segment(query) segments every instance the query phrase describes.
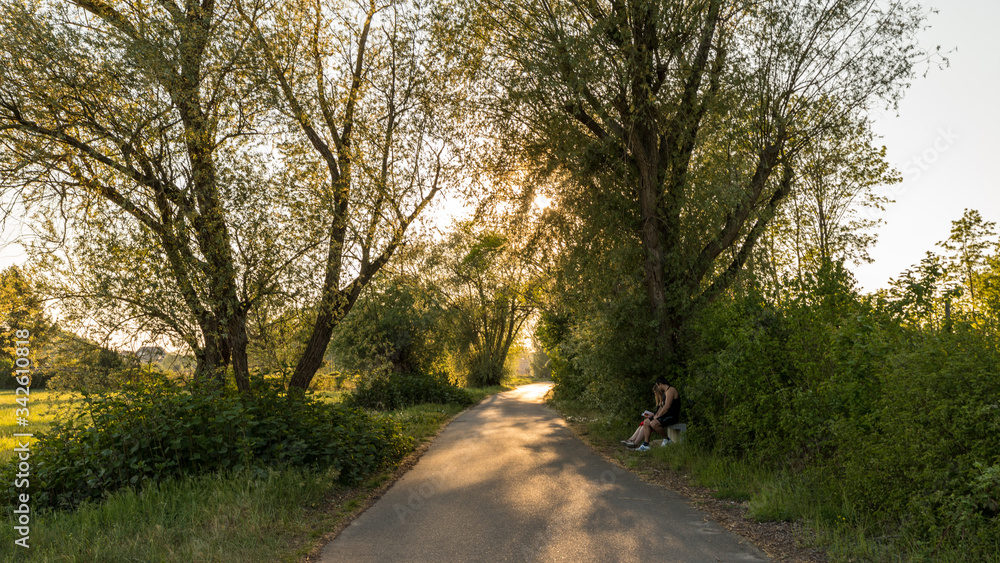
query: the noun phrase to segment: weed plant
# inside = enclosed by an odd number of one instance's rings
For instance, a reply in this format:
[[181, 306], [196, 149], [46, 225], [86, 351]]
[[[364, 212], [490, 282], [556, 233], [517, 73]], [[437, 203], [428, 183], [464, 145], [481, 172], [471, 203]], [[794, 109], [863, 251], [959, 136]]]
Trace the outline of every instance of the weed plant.
[[454, 404], [465, 406], [473, 404], [473, 398], [467, 391], [451, 383], [445, 374], [432, 373], [426, 374], [420, 373], [391, 372], [371, 375], [360, 380], [354, 390], [344, 396], [344, 404], [353, 406], [385, 411], [398, 409], [414, 405], [427, 403]]
[[[336, 471], [341, 482], [356, 482], [408, 452], [411, 442], [401, 435], [397, 423], [342, 404], [326, 403], [301, 394], [287, 393], [274, 383], [259, 380], [250, 394], [198, 385], [181, 385], [163, 377], [147, 382], [127, 384], [118, 392], [84, 396], [84, 404], [73, 418], [55, 422], [34, 444], [32, 454], [32, 506], [71, 509], [86, 501], [98, 501], [114, 490], [179, 477], [200, 475], [225, 470], [237, 471], [255, 467], [328, 467]], [[12, 460], [0, 468], [3, 483], [12, 488], [17, 464]]]

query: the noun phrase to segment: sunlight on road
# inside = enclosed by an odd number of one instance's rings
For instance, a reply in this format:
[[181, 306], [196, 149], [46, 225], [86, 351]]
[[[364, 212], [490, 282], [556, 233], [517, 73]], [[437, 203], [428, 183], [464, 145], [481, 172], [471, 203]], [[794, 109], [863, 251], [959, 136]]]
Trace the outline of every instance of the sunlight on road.
[[536, 383], [518, 387], [517, 389], [504, 393], [528, 402], [534, 402], [539, 403], [544, 402], [544, 398], [553, 385], [552, 383]]

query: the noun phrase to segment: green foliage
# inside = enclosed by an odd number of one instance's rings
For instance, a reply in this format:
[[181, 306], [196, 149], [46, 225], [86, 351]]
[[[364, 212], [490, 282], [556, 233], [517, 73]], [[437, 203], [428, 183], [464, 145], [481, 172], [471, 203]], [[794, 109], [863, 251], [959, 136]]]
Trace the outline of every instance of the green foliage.
[[960, 293], [960, 289], [946, 282], [947, 274], [940, 257], [928, 251], [919, 264], [903, 272], [898, 278], [889, 281], [890, 289], [884, 293], [887, 309], [897, 317], [902, 324], [912, 328], [928, 328], [933, 329], [943, 327], [944, 315], [943, 307], [945, 302], [955, 297]]
[[355, 372], [374, 372], [388, 369], [407, 372], [427, 372], [444, 362], [446, 339], [443, 335], [444, 323], [444, 296], [433, 285], [414, 276], [395, 275], [386, 282], [373, 287], [352, 309], [345, 319], [338, 326], [331, 345], [337, 366], [344, 370]]
[[569, 305], [559, 302], [554, 309], [543, 312], [536, 328], [536, 337], [550, 359], [552, 377], [556, 384], [555, 394], [559, 398], [581, 398], [606, 412], [628, 415], [633, 414], [637, 405], [647, 403], [650, 397], [649, 388], [656, 376], [662, 373], [656, 358], [654, 334], [655, 326], [644, 298], [636, 291], [617, 293], [613, 299], [605, 298], [589, 306]]
[[[37, 367], [40, 352], [50, 338], [55, 327], [44, 312], [42, 300], [35, 289], [35, 285], [29, 276], [17, 265], [6, 268], [0, 274], [0, 389], [9, 389], [17, 386], [17, 382], [14, 378], [16, 348], [27, 348], [29, 353], [26, 357], [31, 361], [31, 365]], [[44, 387], [48, 377], [35, 373], [31, 373], [31, 386], [38, 388]], [[28, 331], [28, 346], [21, 344], [15, 346], [15, 342], [26, 340], [15, 336], [17, 330]]]
[[754, 273], [772, 287], [781, 285], [780, 278], [788, 276], [797, 277], [806, 272], [815, 272], [836, 262], [868, 263], [872, 261], [868, 251], [878, 239], [875, 229], [882, 221], [876, 212], [892, 201], [879, 193], [884, 187], [902, 181], [901, 175], [890, 167], [886, 159], [886, 148], [875, 146], [875, 137], [866, 120], [846, 116], [837, 125], [823, 132], [798, 155], [794, 188], [770, 225], [764, 238], [755, 249]]
[[536, 379], [548, 379], [552, 378], [551, 360], [542, 348], [536, 346], [529, 356], [529, 363], [532, 377]]
[[935, 553], [941, 550], [957, 553], [975, 554], [979, 553], [996, 555], [1000, 542], [1000, 465], [992, 465], [976, 462], [957, 482], [946, 488], [927, 492], [925, 497], [916, 502], [905, 524], [912, 535], [923, 539], [924, 550]]
[[[124, 562], [128, 561], [246, 563], [269, 563], [301, 559], [302, 553], [291, 553], [318, 530], [328, 531], [342, 515], [318, 510], [319, 505], [326, 509], [331, 498], [351, 498], [351, 493], [339, 487], [336, 470], [295, 468], [269, 469], [249, 468], [245, 470], [150, 482], [141, 488], [128, 488], [111, 493], [103, 502], [85, 504], [73, 511], [37, 512], [32, 515], [31, 546], [26, 557], [17, 560], [12, 549], [8, 561]], [[10, 546], [17, 536], [11, 526], [5, 525], [0, 528], [0, 542]]]
[[[271, 373], [292, 373], [309, 337], [310, 321], [313, 317], [311, 309], [291, 308], [277, 296], [258, 303], [250, 312], [248, 327], [248, 361], [253, 368]], [[182, 360], [177, 367], [183, 369], [183, 365], [190, 362]]]
[[[59, 327], [48, 319], [44, 311], [42, 299], [32, 278], [18, 266], [11, 266], [0, 273], [0, 345], [6, 353], [0, 356], [0, 373], [13, 375], [15, 353], [14, 342], [26, 340], [15, 336], [14, 330], [26, 330], [29, 334], [27, 347], [32, 368], [31, 388], [77, 389], [84, 388], [95, 390], [112, 388], [121, 382], [135, 377], [139, 366], [133, 357], [124, 357], [117, 352]], [[3, 376], [0, 380], [0, 390], [17, 387], [15, 378]]]
[[[467, 133], [459, 77], [440, 56], [430, 14], [416, 3], [404, 3], [389, 11], [373, 4], [348, 10], [335, 1], [321, 6], [275, 3], [247, 10], [232, 1], [166, 7], [141, 4], [112, 9], [102, 3], [69, 5], [46, 0], [0, 4], [0, 57], [5, 63], [0, 89], [0, 156], [7, 216], [26, 207], [26, 227], [38, 233], [27, 250], [48, 278], [48, 296], [59, 297], [62, 315], [105, 334], [150, 333], [186, 348], [197, 360], [196, 377], [216, 377], [230, 367], [241, 390], [249, 389], [248, 339], [260, 338], [250, 349], [251, 358], [271, 371], [296, 366], [290, 385], [305, 390], [319, 367], [333, 327], [350, 308], [359, 293], [402, 245], [408, 229], [440, 191], [457, 187]], [[338, 44], [358, 54], [346, 66], [335, 49], [320, 48], [306, 58], [303, 49]]]
[[[869, 124], [861, 109], [882, 101], [895, 101], [913, 74], [912, 54], [921, 50], [914, 42], [925, 13], [905, 3], [874, 11], [869, 2], [769, 2], [746, 9], [716, 2], [689, 3], [637, 0], [613, 4], [555, 1], [541, 11], [535, 1], [491, 1], [467, 3], [468, 34], [454, 49], [476, 50], [487, 69], [483, 90], [502, 111], [490, 116], [492, 132], [517, 149], [532, 180], [550, 183], [568, 236], [558, 239], [560, 250], [577, 246], [602, 257], [607, 254], [601, 244], [608, 238], [640, 247], [636, 260], [654, 323], [646, 328], [657, 340], [659, 364], [650, 375], [677, 373], [684, 326], [708, 303], [729, 291], [781, 206], [794, 192], [820, 202], [817, 221], [824, 222], [812, 238], [824, 240], [821, 257], [852, 256], [863, 260], [871, 222], [845, 210], [860, 203], [877, 208], [885, 201], [867, 191], [870, 186], [894, 179], [880, 150], [872, 146]], [[607, 235], [601, 227], [621, 221], [626, 229]], [[677, 59], [690, 62], [676, 67], [657, 62]], [[614, 299], [622, 289], [597, 297]], [[636, 22], [656, 22], [637, 31]], [[806, 178], [815, 188], [806, 193]]]
[[354, 390], [344, 397], [344, 403], [348, 405], [377, 410], [394, 410], [418, 404], [431, 403], [470, 405], [474, 401], [469, 393], [450, 382], [445, 374], [436, 372], [428, 373], [412, 373], [390, 372], [374, 374], [362, 379]]
[[[353, 482], [402, 457], [410, 446], [395, 423], [344, 405], [324, 403], [298, 393], [291, 393], [264, 381], [257, 381], [252, 395], [200, 385], [183, 386], [161, 377], [150, 382], [126, 384], [119, 392], [85, 396], [85, 404], [75, 417], [53, 424], [49, 431], [41, 435], [33, 448], [31, 480], [33, 507], [72, 508], [85, 501], [99, 500], [111, 491], [174, 477], [203, 474], [226, 469], [289, 466], [334, 468], [342, 482]], [[11, 461], [0, 469], [9, 488], [14, 483], [15, 463]]]
[[[916, 543], [906, 548], [929, 556], [942, 550], [968, 550], [972, 553], [989, 553], [1000, 541], [995, 467], [1000, 460], [1000, 384], [995, 375], [1000, 369], [1000, 356], [994, 340], [964, 321], [954, 323], [952, 331], [902, 328], [893, 312], [845, 291], [836, 291], [837, 278], [831, 272], [799, 287], [799, 297], [779, 308], [750, 297], [719, 303], [700, 318], [687, 389], [693, 404], [689, 412], [699, 444], [720, 453], [750, 459], [778, 470], [790, 470], [811, 483], [818, 499], [831, 505], [844, 506], [881, 533]], [[780, 506], [760, 498], [760, 514], [785, 515]]]
[[[243, 471], [223, 471], [205, 475], [150, 482], [141, 488], [126, 488], [110, 494], [102, 502], [85, 504], [72, 511], [36, 511], [32, 517], [31, 549], [26, 559], [37, 561], [140, 561], [179, 562], [204, 561], [250, 563], [300, 560], [309, 552], [323, 543], [322, 536], [360, 513], [366, 497], [383, 485], [392, 472], [383, 470], [355, 485], [344, 487], [338, 481], [338, 470], [328, 467], [306, 468], [267, 468], [249, 467]], [[387, 414], [400, 425], [404, 435], [418, 442], [432, 438], [444, 423], [463, 409], [457, 405], [422, 405]], [[0, 544], [11, 545], [17, 535], [10, 524], [0, 526]], [[501, 391], [502, 388], [469, 390], [479, 399]]]
[[443, 286], [449, 297], [450, 330], [455, 361], [467, 384], [474, 387], [500, 385], [509, 375], [508, 356], [521, 336], [521, 329], [536, 310], [537, 295], [542, 278], [537, 268], [540, 248], [530, 237], [516, 235], [520, 226], [513, 219], [506, 234], [498, 234], [497, 227], [489, 223], [477, 224], [469, 221], [457, 223], [455, 232], [440, 245]]
[[689, 353], [690, 359], [683, 389], [693, 405], [688, 417], [704, 427], [699, 433], [706, 445], [728, 454], [752, 456], [763, 462], [800, 466], [824, 457], [833, 445], [830, 421], [871, 410], [873, 366], [882, 350], [874, 311], [856, 296], [845, 271], [831, 266], [814, 275], [805, 273], [796, 297], [783, 308], [774, 307], [754, 293], [732, 300], [720, 301], [702, 315], [692, 330]]
[[987, 267], [987, 254], [997, 249], [998, 242], [995, 222], [984, 220], [978, 211], [966, 209], [961, 219], [953, 221], [949, 238], [937, 244], [947, 252], [946, 257], [947, 270], [950, 280], [962, 288], [961, 296], [965, 306], [971, 314], [975, 315], [979, 308], [982, 297], [979, 293], [981, 284], [980, 279], [983, 272]]
[[984, 220], [978, 211], [966, 209], [962, 218], [953, 221], [949, 238], [936, 244], [945, 251], [942, 255], [928, 252], [919, 264], [905, 271], [896, 280], [890, 280], [890, 289], [884, 293], [888, 306], [903, 324], [915, 328], [951, 330], [951, 322], [958, 320], [970, 321], [980, 330], [996, 333], [1000, 323], [997, 293], [998, 251], [1000, 247], [994, 222]]
[[507, 358], [497, 358], [484, 350], [470, 349], [465, 351], [462, 361], [465, 373], [466, 385], [476, 387], [497, 385], [511, 376], [511, 372], [503, 361]]
[[574, 367], [571, 361], [573, 352], [570, 348], [570, 318], [568, 314], [547, 310], [543, 310], [540, 315], [540, 319], [536, 327], [535, 337], [542, 346], [549, 359], [549, 367], [552, 378], [555, 383], [555, 393], [560, 398], [579, 397], [586, 388], [587, 382], [584, 374]]
[[[995, 376], [1000, 368], [1000, 354], [994, 344], [966, 325], [959, 325], [954, 332], [909, 336], [909, 345], [892, 356], [881, 375], [881, 385], [871, 413], [856, 420], [852, 428], [846, 429], [836, 460], [842, 473], [844, 494], [884, 521], [901, 520], [904, 527], [936, 543], [949, 539], [949, 534], [975, 521], [992, 522], [996, 534], [995, 486], [991, 486], [988, 467], [1000, 464], [1000, 383]], [[970, 531], [966, 529], [951, 541]]]
[[120, 353], [69, 332], [58, 330], [45, 351], [46, 356], [39, 374], [50, 378], [47, 386], [54, 389], [98, 391], [114, 389], [126, 382], [144, 379], [155, 372], [160, 373], [159, 368], [152, 366], [141, 367], [138, 359], [130, 354], [124, 355]]

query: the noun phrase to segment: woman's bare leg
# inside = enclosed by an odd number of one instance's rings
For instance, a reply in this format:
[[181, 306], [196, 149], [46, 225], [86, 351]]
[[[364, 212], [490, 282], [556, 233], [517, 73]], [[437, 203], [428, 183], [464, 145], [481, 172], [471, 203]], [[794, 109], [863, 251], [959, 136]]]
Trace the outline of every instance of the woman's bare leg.
[[641, 439], [643, 434], [642, 435], [644, 425], [640, 425], [632, 436], [627, 440], [635, 444], [640, 442], [636, 442]]

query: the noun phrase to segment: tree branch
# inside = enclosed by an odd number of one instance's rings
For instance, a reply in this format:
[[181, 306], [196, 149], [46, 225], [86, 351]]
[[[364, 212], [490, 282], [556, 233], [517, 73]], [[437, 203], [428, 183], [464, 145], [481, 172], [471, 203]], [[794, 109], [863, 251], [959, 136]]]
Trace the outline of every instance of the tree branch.
[[756, 242], [766, 229], [781, 202], [790, 194], [794, 175], [792, 167], [786, 162], [783, 166], [783, 174], [778, 188], [769, 200], [757, 219], [730, 265], [697, 299], [700, 306], [711, 302], [730, 286], [744, 266]]

